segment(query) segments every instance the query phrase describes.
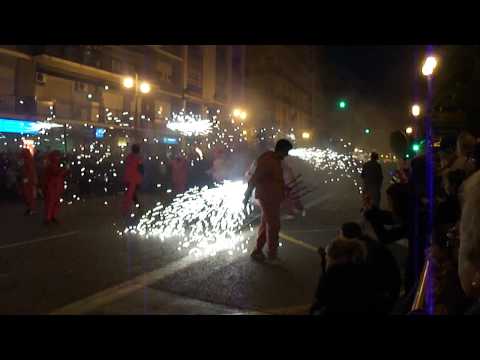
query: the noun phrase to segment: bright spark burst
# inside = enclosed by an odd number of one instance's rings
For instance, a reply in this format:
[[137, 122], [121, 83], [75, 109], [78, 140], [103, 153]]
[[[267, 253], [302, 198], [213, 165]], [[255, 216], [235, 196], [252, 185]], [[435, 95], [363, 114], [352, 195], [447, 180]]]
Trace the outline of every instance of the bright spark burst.
[[167, 126], [170, 130], [178, 132], [186, 136], [205, 136], [212, 132], [212, 128], [213, 124], [209, 119], [204, 119], [198, 115], [176, 114], [172, 114], [172, 119], [168, 121]]
[[226, 181], [221, 184], [217, 184], [212, 188], [205, 187], [201, 188], [195, 187], [182, 194], [178, 195], [171, 204], [166, 207], [160, 204], [145, 214], [140, 220], [137, 226], [125, 229], [125, 233], [137, 234], [146, 238], [155, 237], [162, 241], [175, 239], [179, 239], [178, 250], [187, 249], [190, 254], [201, 256], [209, 255], [213, 256], [222, 251], [227, 251], [232, 255], [234, 251], [247, 252], [245, 239], [242, 233], [247, 217], [251, 214], [253, 207], [249, 205], [245, 211], [242, 201], [247, 184], [242, 181]]
[[361, 172], [361, 164], [350, 154], [342, 154], [327, 148], [323, 149], [313, 147], [311, 148], [298, 148], [292, 149], [289, 153], [289, 155], [300, 158], [313, 166], [314, 171], [322, 171], [325, 176], [330, 178], [328, 179], [324, 179], [324, 183], [333, 182], [339, 182], [341, 177], [351, 179], [360, 193], [362, 193], [362, 189], [357, 180], [359, 175]]

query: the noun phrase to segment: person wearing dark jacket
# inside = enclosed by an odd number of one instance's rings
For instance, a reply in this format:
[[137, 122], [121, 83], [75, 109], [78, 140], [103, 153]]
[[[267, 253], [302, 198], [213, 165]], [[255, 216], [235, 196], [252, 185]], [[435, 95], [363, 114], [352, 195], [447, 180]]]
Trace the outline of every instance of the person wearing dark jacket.
[[316, 292], [314, 302], [310, 310], [310, 314], [315, 315], [327, 315], [342, 314], [379, 313], [378, 299], [372, 274], [371, 269], [366, 263], [367, 252], [364, 244], [357, 240], [343, 239], [336, 239], [326, 248], [326, 272], [320, 278]]
[[349, 239], [356, 239], [364, 243], [367, 249], [366, 264], [371, 267], [373, 277], [375, 282], [375, 287], [379, 294], [379, 304], [385, 313], [390, 313], [398, 299], [400, 294], [401, 284], [401, 275], [399, 267], [395, 258], [388, 248], [379, 242], [363, 234], [360, 225], [353, 222], [342, 224], [340, 238]]
[[428, 225], [427, 227], [428, 213], [427, 182], [427, 163], [425, 155], [421, 154], [413, 159], [411, 163], [411, 171], [409, 181], [409, 192], [408, 197], [409, 201], [408, 210], [407, 228], [408, 248], [407, 263], [405, 269], [405, 291], [409, 292], [419, 277], [422, 271], [425, 259], [425, 251], [428, 245]]
[[392, 207], [392, 211], [384, 210], [380, 209], [373, 205], [371, 201], [367, 198], [364, 202], [362, 214], [365, 219], [371, 226], [377, 239], [384, 244], [389, 244], [407, 237], [408, 200], [408, 188], [402, 184], [396, 184], [387, 189], [387, 196]]
[[380, 207], [381, 195], [381, 189], [383, 181], [383, 173], [381, 165], [378, 162], [379, 157], [377, 153], [373, 152], [371, 155], [370, 160], [363, 165], [361, 176], [363, 180], [365, 192], [369, 194], [375, 206]]

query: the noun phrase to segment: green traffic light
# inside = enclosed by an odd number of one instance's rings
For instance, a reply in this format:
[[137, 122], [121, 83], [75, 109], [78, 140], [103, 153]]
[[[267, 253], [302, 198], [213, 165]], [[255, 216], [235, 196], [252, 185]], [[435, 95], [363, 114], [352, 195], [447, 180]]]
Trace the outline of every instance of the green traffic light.
[[342, 110], [345, 110], [346, 109], [348, 105], [346, 100], [339, 100], [337, 103], [337, 107]]
[[416, 143], [415, 142], [412, 146], [412, 150], [415, 152], [418, 152], [420, 149], [420, 145]]
[[370, 134], [371, 130], [368, 128], [367, 127], [364, 131], [365, 134]]

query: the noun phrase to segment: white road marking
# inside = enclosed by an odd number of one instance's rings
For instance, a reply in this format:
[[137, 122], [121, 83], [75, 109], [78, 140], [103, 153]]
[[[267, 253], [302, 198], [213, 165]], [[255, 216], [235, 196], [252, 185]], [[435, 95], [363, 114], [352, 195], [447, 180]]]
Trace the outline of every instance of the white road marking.
[[205, 257], [186, 256], [186, 257], [171, 263], [164, 267], [154, 271], [140, 275], [130, 280], [102, 291], [53, 311], [51, 314], [56, 315], [64, 315], [85, 314], [91, 312], [100, 307], [111, 303], [124, 297], [129, 294], [139, 290], [179, 271], [184, 269], [192, 264], [205, 259]]
[[319, 197], [316, 197], [315, 199], [304, 205], [305, 209], [307, 209], [311, 208], [316, 205], [322, 202], [329, 200], [333, 198], [333, 196], [330, 192], [329, 194], [325, 194]]
[[332, 227], [324, 229], [318, 229], [300, 230], [288, 230], [288, 233], [316, 233], [337, 231], [338, 227], [339, 226], [334, 226], [336, 227]]
[[304, 242], [293, 237], [287, 235], [281, 232], [279, 233], [279, 237], [294, 244], [296, 244], [307, 249], [311, 251], [316, 252], [318, 251], [318, 248], [310, 244]]
[[59, 238], [66, 237], [74, 235], [78, 233], [78, 231], [73, 231], [65, 233], [49, 236], [36, 239], [29, 241], [27, 241], [0, 246], [0, 250], [4, 249], [11, 248], [28, 245], [35, 243]]

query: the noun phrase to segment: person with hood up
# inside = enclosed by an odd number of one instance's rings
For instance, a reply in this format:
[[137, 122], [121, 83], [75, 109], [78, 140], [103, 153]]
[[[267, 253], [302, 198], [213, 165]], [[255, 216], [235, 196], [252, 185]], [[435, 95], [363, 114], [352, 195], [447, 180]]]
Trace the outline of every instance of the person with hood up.
[[185, 192], [187, 187], [188, 171], [188, 165], [187, 161], [179, 151], [173, 160], [170, 161], [170, 164], [172, 172], [172, 182], [174, 189], [177, 194]]
[[137, 192], [139, 187], [143, 180], [143, 172], [144, 174], [143, 162], [140, 155], [140, 146], [137, 144], [133, 144], [131, 153], [128, 156], [126, 160], [125, 167], [124, 182], [126, 186], [126, 190], [124, 195], [122, 207], [122, 212], [124, 216], [127, 216], [129, 212], [132, 207], [133, 203], [137, 201]]
[[263, 250], [265, 243], [268, 243], [268, 262], [272, 264], [279, 264], [277, 254], [279, 243], [278, 243], [280, 227], [280, 211], [281, 205], [285, 198], [285, 184], [283, 174], [282, 162], [288, 155], [293, 146], [287, 139], [280, 139], [275, 146], [275, 151], [268, 151], [261, 155], [256, 161], [254, 170], [248, 182], [248, 187], [245, 194], [243, 203], [246, 207], [253, 192], [255, 189], [255, 198], [257, 199], [261, 209], [261, 223], [258, 231], [257, 246], [250, 256], [257, 261], [262, 261], [266, 260]]
[[31, 215], [34, 213], [36, 206], [36, 190], [38, 181], [36, 169], [33, 157], [31, 153], [27, 148], [23, 148], [20, 154], [21, 176], [21, 189], [23, 196], [27, 209], [24, 215]]
[[47, 166], [45, 170], [45, 222], [48, 224], [52, 222], [58, 223], [57, 217], [60, 207], [60, 199], [64, 189], [64, 177], [69, 174], [69, 170], [62, 167], [60, 163], [61, 159], [60, 151], [56, 150], [48, 154]]

